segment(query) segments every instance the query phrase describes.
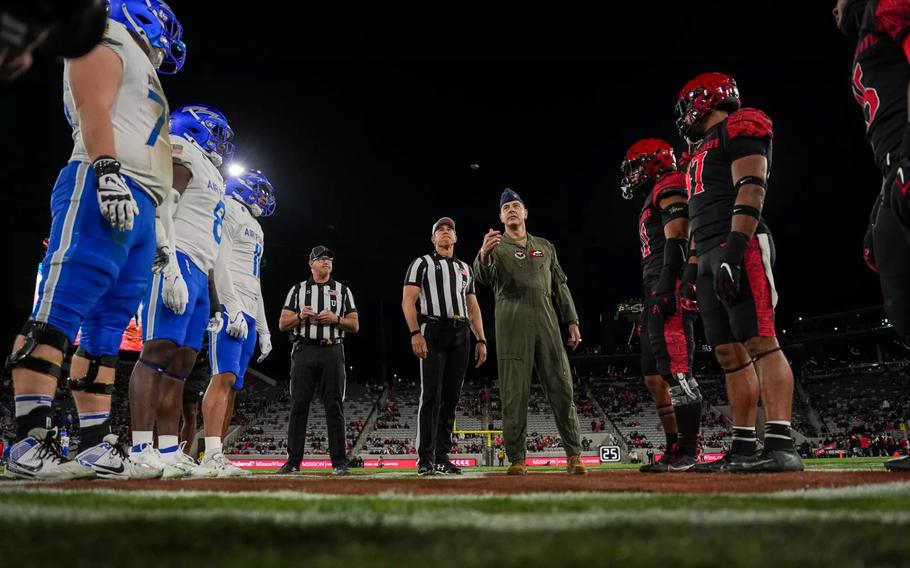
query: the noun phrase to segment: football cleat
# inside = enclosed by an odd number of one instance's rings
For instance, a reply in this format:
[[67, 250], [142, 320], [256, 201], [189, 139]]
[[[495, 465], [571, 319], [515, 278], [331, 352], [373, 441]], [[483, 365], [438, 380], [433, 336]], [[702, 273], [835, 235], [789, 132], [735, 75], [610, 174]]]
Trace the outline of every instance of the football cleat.
[[205, 470], [214, 470], [217, 477], [245, 477], [253, 474], [249, 471], [235, 466], [222, 452], [218, 452], [211, 455], [207, 454], [200, 465]]
[[95, 474], [91, 467], [85, 466], [76, 460], [68, 461], [63, 455], [57, 439], [57, 429], [32, 428], [28, 436], [11, 447], [5, 474], [8, 478], [54, 481], [61, 481], [77, 479], [92, 478]]
[[728, 468], [728, 471], [735, 473], [769, 473], [796, 472], [804, 470], [804, 465], [801, 458], [795, 450], [770, 450], [765, 448], [762, 452], [750, 459], [744, 460], [740, 462], [733, 461]]

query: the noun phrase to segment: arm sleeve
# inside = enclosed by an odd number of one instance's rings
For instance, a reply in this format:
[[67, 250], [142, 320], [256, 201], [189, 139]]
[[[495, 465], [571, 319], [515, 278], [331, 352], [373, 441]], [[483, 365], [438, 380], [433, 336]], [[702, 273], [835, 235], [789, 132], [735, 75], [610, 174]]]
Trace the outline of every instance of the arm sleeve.
[[343, 312], [345, 316], [349, 314], [357, 311], [353, 295], [349, 287], [345, 287], [345, 290], [343, 304]]
[[555, 248], [551, 243], [550, 247], [552, 254], [551, 274], [552, 282], [552, 287], [561, 316], [563, 323], [567, 323], [577, 322], [578, 318], [574, 302], [567, 284], [567, 278], [559, 263]]
[[404, 285], [409, 285], [421, 287], [425, 273], [426, 267], [426, 263], [423, 257], [419, 257], [410, 264], [407, 270], [404, 282]]

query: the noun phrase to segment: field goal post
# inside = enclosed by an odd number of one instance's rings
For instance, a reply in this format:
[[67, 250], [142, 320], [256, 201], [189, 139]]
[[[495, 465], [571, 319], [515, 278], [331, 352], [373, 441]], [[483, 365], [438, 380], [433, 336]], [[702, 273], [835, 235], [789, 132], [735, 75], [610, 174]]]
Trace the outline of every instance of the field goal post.
[[487, 466], [493, 466], [492, 436], [495, 434], [502, 434], [503, 430], [499, 429], [479, 430], [458, 430], [457, 417], [453, 423], [453, 434], [460, 434], [485, 435], [486, 439], [485, 457]]

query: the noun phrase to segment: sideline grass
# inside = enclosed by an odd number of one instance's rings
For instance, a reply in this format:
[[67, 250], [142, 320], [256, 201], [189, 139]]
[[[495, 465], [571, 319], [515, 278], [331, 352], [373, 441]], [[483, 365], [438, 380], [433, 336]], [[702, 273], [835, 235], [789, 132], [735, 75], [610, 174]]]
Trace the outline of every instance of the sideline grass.
[[0, 492], [0, 531], [6, 543], [4, 560], [13, 565], [34, 563], [36, 554], [72, 566], [193, 564], [234, 566], [302, 564], [308, 566], [556, 566], [589, 563], [623, 566], [670, 565], [693, 566], [766, 566], [771, 563], [806, 566], [900, 565], [910, 554], [910, 544], [904, 536], [910, 524], [910, 483], [752, 496], [734, 495], [625, 494], [586, 493], [506, 496], [326, 496], [295, 493], [255, 494], [205, 494], [201, 493], [25, 490], [7, 484]]

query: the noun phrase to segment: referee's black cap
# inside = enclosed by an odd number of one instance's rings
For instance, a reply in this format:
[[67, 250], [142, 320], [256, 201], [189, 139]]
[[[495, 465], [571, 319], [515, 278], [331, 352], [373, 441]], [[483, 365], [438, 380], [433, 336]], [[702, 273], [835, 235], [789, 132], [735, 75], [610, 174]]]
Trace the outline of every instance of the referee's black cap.
[[334, 258], [335, 254], [332, 250], [322, 245], [320, 245], [313, 248], [310, 253], [309, 258], [312, 261], [322, 256], [326, 256]]

